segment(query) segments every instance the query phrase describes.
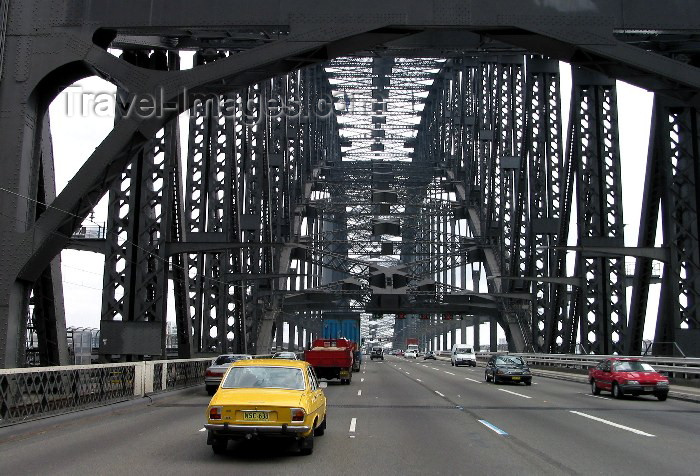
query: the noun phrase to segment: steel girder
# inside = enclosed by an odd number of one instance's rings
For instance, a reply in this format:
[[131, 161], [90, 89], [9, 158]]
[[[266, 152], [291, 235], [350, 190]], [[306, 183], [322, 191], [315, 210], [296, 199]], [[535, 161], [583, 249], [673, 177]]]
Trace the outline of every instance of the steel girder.
[[[582, 247], [609, 246], [624, 246], [621, 180], [615, 81], [597, 74], [574, 69], [572, 102], [570, 123], [573, 129], [570, 147], [571, 158], [575, 162], [577, 206], [578, 242]], [[590, 257], [579, 251], [577, 255], [577, 269], [584, 280], [582, 287], [576, 288], [577, 306], [571, 308], [574, 313], [569, 324], [575, 329], [577, 322], [580, 326], [580, 342], [587, 353], [608, 354], [623, 352], [623, 338], [627, 323], [626, 294], [624, 261], [623, 257]]]
[[[173, 212], [167, 208], [173, 204], [174, 184], [172, 176], [179, 177], [177, 141], [174, 137], [177, 133], [177, 121], [171, 121], [129, 160], [119, 179], [114, 181], [109, 191], [108, 214], [101, 326], [100, 353], [106, 357], [115, 354], [126, 360], [142, 360], [143, 355], [159, 355], [166, 359], [165, 344], [166, 307], [169, 265], [160, 252], [168, 236]], [[165, 52], [123, 52], [124, 61], [144, 68], [165, 70], [179, 69], [179, 57]], [[118, 90], [115, 119], [117, 123], [126, 115], [134, 99], [122, 90]], [[119, 345], [130, 337], [134, 342]]]
[[[662, 218], [663, 244], [670, 250], [670, 259], [664, 266], [653, 351], [656, 355], [700, 355], [700, 283], [700, 249], [697, 214], [698, 210], [697, 182], [699, 177], [698, 162], [698, 111], [694, 108], [657, 96], [655, 100], [652, 119], [652, 128], [639, 238], [639, 247], [654, 247], [659, 216]], [[648, 258], [640, 258], [635, 269], [631, 309], [625, 351], [635, 355], [641, 351], [648, 293], [651, 278], [652, 260]]]
[[[445, 169], [448, 181], [454, 181], [451, 188], [469, 225], [471, 235], [480, 245], [476, 260], [485, 262], [487, 274], [495, 277], [510, 274], [510, 258], [514, 243], [521, 240], [518, 229], [514, 227], [518, 202], [518, 184], [523, 127], [524, 76], [522, 72], [523, 58], [482, 56], [456, 59], [447, 63], [439, 75], [428, 99], [418, 140], [417, 153], [420, 159]], [[499, 306], [498, 319], [505, 331], [512, 349], [522, 350], [530, 347], [529, 312], [503, 298]], [[448, 274], [448, 268], [435, 266], [441, 261], [434, 256], [431, 265], [435, 279], [444, 283], [454, 282], [455, 273]], [[438, 221], [428, 216], [426, 229], [431, 231], [442, 227], [443, 234], [456, 225], [449, 220], [457, 217], [444, 216]], [[489, 290], [493, 293], [505, 292], [500, 281], [491, 281]]]
[[[520, 240], [514, 241], [512, 275], [517, 276], [542, 277], [557, 276], [556, 259], [554, 245], [558, 244], [558, 235], [561, 227], [560, 214], [562, 210], [563, 162], [561, 114], [558, 61], [531, 57], [527, 59], [526, 98], [527, 110], [523, 156], [526, 160], [521, 165], [520, 171], [519, 208], [517, 216]], [[534, 350], [540, 352], [556, 352], [556, 348], [561, 345], [561, 335], [563, 324], [552, 305], [551, 284], [539, 280], [531, 283], [534, 302], [531, 327]]]
[[[319, 121], [314, 106], [329, 96], [328, 83], [320, 67], [311, 67], [252, 86], [243, 93], [231, 96], [235, 111], [232, 115], [220, 109], [217, 115], [201, 106], [191, 119], [187, 207], [189, 232], [221, 237], [222, 241], [254, 245], [217, 253], [202, 253], [190, 256], [191, 274], [202, 277], [190, 285], [196, 350], [248, 352], [260, 345], [267, 347], [272, 336], [272, 324], [280, 305], [270, 292], [280, 287], [278, 273], [286, 273], [294, 254], [275, 252], [267, 244], [288, 242], [291, 236], [298, 240], [301, 222], [295, 216], [298, 204], [305, 202], [308, 187], [318, 167], [339, 155], [335, 120]], [[307, 285], [316, 286], [320, 267], [297, 270], [310, 279]], [[318, 221], [311, 220], [306, 224], [313, 230], [320, 226]], [[297, 110], [288, 115], [284, 108], [292, 104]], [[267, 279], [246, 280], [245, 276], [267, 276]], [[268, 104], [275, 104], [276, 109], [265, 109]]]
[[[26, 327], [19, 337], [26, 340], [19, 345], [21, 350], [27, 349], [23, 358], [28, 364], [36, 366], [65, 365], [69, 363], [63, 295], [62, 273], [60, 263], [60, 257], [56, 257], [42, 273], [39, 279], [34, 283], [28, 303], [30, 309], [26, 323]], [[41, 144], [41, 155], [37, 189], [36, 217], [38, 218], [46, 209], [46, 204], [52, 201], [55, 197], [54, 162], [49, 123], [49, 118], [45, 117], [43, 129], [44, 133]], [[36, 337], [35, 346], [30, 343]]]

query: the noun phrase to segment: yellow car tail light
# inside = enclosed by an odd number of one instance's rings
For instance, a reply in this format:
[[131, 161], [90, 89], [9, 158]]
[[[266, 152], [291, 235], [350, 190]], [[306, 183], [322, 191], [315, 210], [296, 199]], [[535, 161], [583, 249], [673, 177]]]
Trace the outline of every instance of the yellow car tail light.
[[212, 420], [221, 420], [222, 418], [222, 407], [220, 406], [211, 406], [209, 410], [209, 419]]
[[305, 412], [303, 409], [299, 408], [291, 408], [291, 421], [294, 422], [303, 422], [305, 417]]

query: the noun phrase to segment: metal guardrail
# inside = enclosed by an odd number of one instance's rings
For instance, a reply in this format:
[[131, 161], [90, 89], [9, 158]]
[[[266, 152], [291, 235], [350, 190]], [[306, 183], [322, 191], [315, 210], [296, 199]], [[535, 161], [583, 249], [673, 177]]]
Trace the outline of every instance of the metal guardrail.
[[[204, 357], [193, 359], [179, 359], [125, 363], [8, 369], [0, 370], [0, 427], [32, 420], [124, 401], [154, 393], [179, 389], [204, 383], [205, 372], [215, 358]], [[271, 358], [272, 354], [252, 356], [256, 358]]]
[[152, 393], [173, 390], [203, 383], [205, 370], [212, 363], [210, 358], [196, 359], [50, 367], [8, 369], [0, 370], [0, 427], [32, 420], [124, 401], [140, 397]]

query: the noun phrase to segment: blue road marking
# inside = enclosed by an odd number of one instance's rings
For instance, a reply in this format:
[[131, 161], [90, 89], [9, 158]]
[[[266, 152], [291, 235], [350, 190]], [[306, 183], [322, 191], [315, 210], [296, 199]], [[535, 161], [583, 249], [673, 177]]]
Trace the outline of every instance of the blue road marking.
[[500, 435], [508, 435], [508, 433], [504, 431], [492, 424], [485, 420], [477, 420], [481, 423]]

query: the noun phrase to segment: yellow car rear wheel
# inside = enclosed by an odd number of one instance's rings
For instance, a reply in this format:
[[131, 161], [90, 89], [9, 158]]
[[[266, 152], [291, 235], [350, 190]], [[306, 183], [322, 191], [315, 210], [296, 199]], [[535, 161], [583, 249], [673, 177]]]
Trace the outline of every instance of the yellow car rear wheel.
[[312, 431], [310, 435], [299, 440], [299, 450], [301, 455], [310, 455], [313, 453], [314, 441], [314, 432]]
[[228, 440], [226, 439], [216, 439], [212, 444], [212, 449], [215, 454], [221, 454], [225, 453], [226, 450], [228, 445]]

